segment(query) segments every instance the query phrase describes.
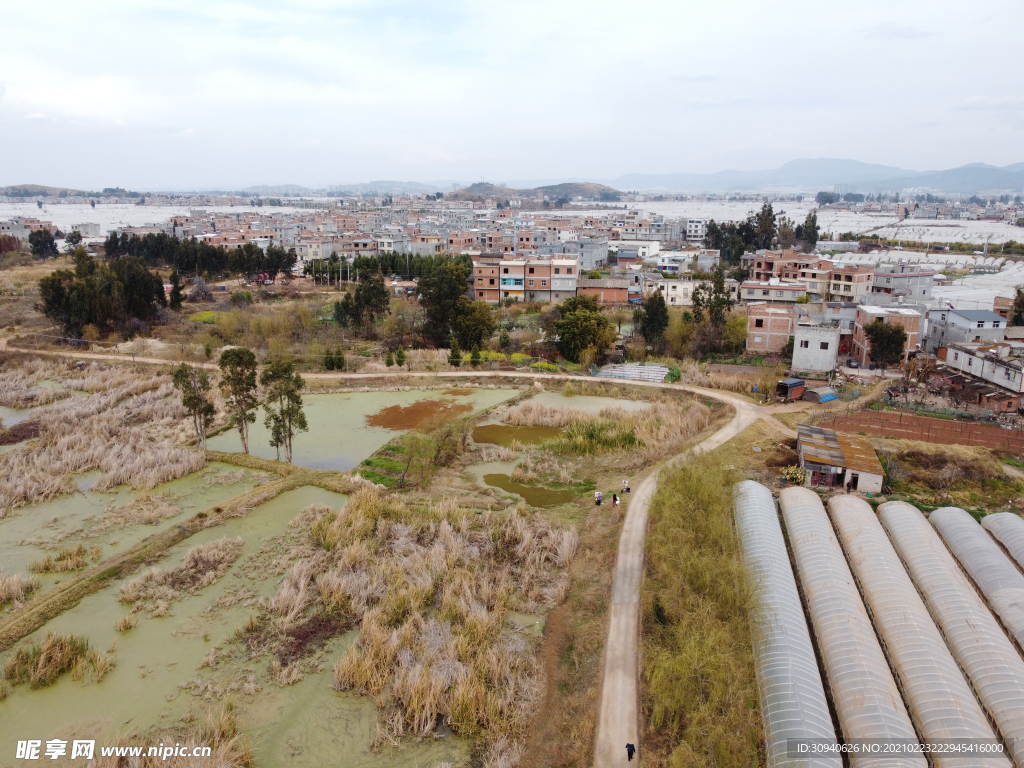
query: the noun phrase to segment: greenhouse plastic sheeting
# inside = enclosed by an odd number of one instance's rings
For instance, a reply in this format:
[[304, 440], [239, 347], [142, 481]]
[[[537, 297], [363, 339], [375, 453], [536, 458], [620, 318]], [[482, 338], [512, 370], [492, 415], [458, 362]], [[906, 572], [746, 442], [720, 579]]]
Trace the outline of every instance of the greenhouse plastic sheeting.
[[1004, 739], [1017, 766], [1024, 768], [1024, 662], [936, 532], [918, 509], [904, 502], [887, 502], [878, 507], [879, 518], [944, 635], [953, 654], [972, 683], [978, 697]]
[[973, 580], [1004, 627], [1020, 647], [1024, 649], [1024, 576], [972, 516], [962, 509], [953, 507], [935, 509], [928, 518], [938, 531], [947, 546]]
[[[870, 505], [857, 496], [839, 495], [830, 499], [828, 509], [878, 630], [901, 685], [911, 714], [925, 742], [930, 743], [952, 739], [995, 739], [994, 732], [968, 684]], [[940, 754], [933, 755], [937, 768], [973, 768], [978, 765], [977, 757]], [[1009, 759], [983, 761], [994, 768], [1010, 766]]]
[[[917, 736], [840, 546], [819, 497], [807, 488], [792, 487], [781, 490], [780, 503], [801, 583], [843, 734], [845, 739], [896, 739], [917, 742]], [[852, 766], [927, 766], [924, 757], [912, 755], [891, 756], [869, 759], [855, 757], [851, 761]]]
[[841, 768], [841, 757], [818, 756], [794, 759], [788, 757], [788, 739], [836, 740], [821, 678], [773, 499], [768, 489], [753, 481], [743, 481], [734, 486], [735, 520], [743, 557], [757, 585], [755, 616], [756, 628], [754, 651], [769, 768]]
[[1024, 519], [1013, 513], [1002, 512], [989, 515], [982, 519], [981, 525], [1001, 543], [1020, 567], [1024, 570]]

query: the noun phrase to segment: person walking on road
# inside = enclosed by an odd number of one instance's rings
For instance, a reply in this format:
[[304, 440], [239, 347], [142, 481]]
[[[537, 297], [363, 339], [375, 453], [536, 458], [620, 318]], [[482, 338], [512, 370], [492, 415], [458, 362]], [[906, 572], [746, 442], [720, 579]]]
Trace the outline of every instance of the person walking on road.
[[626, 748], [627, 753], [628, 761], [632, 761], [634, 754], [636, 750], [635, 746], [631, 743], [627, 743]]
[[624, 479], [623, 484], [623, 493], [625, 494], [630, 493], [629, 481]]
[[602, 492], [600, 491], [596, 491], [595, 494], [595, 498], [596, 506], [600, 506], [601, 505], [602, 497]]
[[617, 507], [619, 504], [619, 497], [615, 494], [613, 494], [613, 507]]

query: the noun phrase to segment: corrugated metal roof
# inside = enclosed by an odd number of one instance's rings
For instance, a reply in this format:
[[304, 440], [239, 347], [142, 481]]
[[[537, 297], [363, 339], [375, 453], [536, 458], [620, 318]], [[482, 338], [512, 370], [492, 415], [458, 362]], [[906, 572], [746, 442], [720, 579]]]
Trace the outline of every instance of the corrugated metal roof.
[[884, 471], [873, 449], [868, 441], [860, 436], [839, 433], [810, 425], [798, 425], [798, 450], [805, 460], [821, 465], [843, 467], [854, 471], [880, 475], [884, 475]]

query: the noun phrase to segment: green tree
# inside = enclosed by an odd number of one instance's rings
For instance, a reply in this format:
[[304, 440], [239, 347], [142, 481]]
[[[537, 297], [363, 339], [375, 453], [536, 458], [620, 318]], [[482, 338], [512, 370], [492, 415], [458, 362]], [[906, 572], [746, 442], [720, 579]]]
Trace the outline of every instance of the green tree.
[[481, 362], [481, 353], [478, 345], [473, 345], [470, 357], [470, 361], [471, 365], [475, 368], [479, 366]]
[[265, 366], [259, 380], [266, 392], [266, 397], [263, 407], [266, 415], [264, 423], [271, 435], [270, 445], [276, 449], [279, 461], [281, 449], [284, 448], [286, 461], [291, 464], [293, 455], [293, 440], [296, 433], [308, 431], [307, 421], [304, 413], [301, 391], [304, 387], [304, 380], [294, 369], [291, 360], [272, 360]]
[[39, 281], [40, 296], [43, 313], [51, 320], [61, 325], [67, 334], [79, 337], [87, 324], [100, 328], [116, 327], [130, 332], [132, 320], [149, 320], [156, 312], [158, 307], [165, 306], [167, 301], [160, 276], [149, 271], [141, 257], [123, 257], [104, 263], [97, 262], [80, 246], [76, 251], [74, 271], [64, 269], [56, 270]]
[[817, 244], [820, 228], [817, 222], [816, 210], [811, 210], [807, 215], [803, 224], [797, 226], [796, 239], [803, 243], [805, 252], [811, 252]]
[[787, 217], [783, 217], [778, 230], [779, 245], [783, 248], [792, 248], [796, 239], [792, 221]]
[[395, 357], [395, 361], [399, 367], [404, 367], [406, 363], [406, 355], [405, 351], [403, 347], [399, 347], [396, 352]]
[[41, 258], [56, 258], [59, 254], [55, 241], [54, 235], [47, 229], [41, 229], [29, 234], [28, 240], [32, 255]]
[[589, 347], [593, 347], [595, 358], [603, 356], [614, 342], [615, 332], [608, 320], [601, 312], [583, 308], [563, 314], [562, 319], [555, 323], [555, 329], [558, 338], [556, 344], [558, 351], [565, 359], [578, 364], [582, 355]]
[[352, 320], [356, 318], [356, 313], [355, 304], [352, 293], [346, 292], [340, 301], [333, 302], [333, 317], [340, 327], [347, 327]]
[[182, 363], [174, 372], [172, 380], [173, 384], [181, 393], [182, 405], [192, 418], [197, 439], [197, 443], [200, 448], [205, 449], [208, 427], [215, 415], [215, 409], [213, 403], [206, 397], [211, 387], [209, 376], [205, 370]]
[[1015, 296], [1010, 317], [1010, 325], [1015, 327], [1024, 326], [1024, 287], [1016, 287]]
[[450, 349], [448, 360], [449, 365], [460, 368], [462, 360], [461, 350], [460, 349], [457, 341], [454, 337], [449, 341]]
[[64, 246], [65, 253], [73, 253], [82, 242], [82, 234], [78, 231], [72, 231], [65, 236], [65, 248]]
[[466, 299], [467, 281], [471, 268], [462, 263], [450, 260], [440, 262], [433, 272], [422, 277], [418, 285], [421, 298], [421, 305], [425, 308], [427, 333], [438, 348], [445, 344], [455, 329], [455, 324], [460, 312], [466, 310], [465, 303], [460, 303], [460, 299]]
[[464, 349], [470, 349], [481, 346], [492, 336], [496, 326], [493, 312], [490, 306], [481, 301], [472, 301], [463, 296], [457, 303], [456, 313], [453, 324], [453, 330], [460, 347]]
[[331, 349], [329, 347], [324, 356], [323, 364], [324, 370], [335, 370], [336, 363], [335, 362], [335, 352]]
[[870, 360], [884, 372], [888, 366], [898, 364], [903, 360], [907, 338], [906, 332], [902, 325], [887, 323], [881, 320], [876, 320], [864, 328], [865, 335], [871, 343], [871, 348], [869, 354]]
[[257, 389], [257, 361], [253, 352], [247, 348], [235, 347], [223, 351], [219, 359], [221, 375], [220, 388], [225, 396], [227, 409], [230, 416], [230, 422], [239, 432], [244, 454], [249, 454], [249, 425], [256, 420], [255, 410], [258, 404]]
[[592, 312], [601, 312], [601, 308], [596, 296], [583, 294], [579, 294], [565, 299], [559, 306], [560, 311], [562, 316], [581, 310], [586, 310]]
[[393, 353], [389, 350], [387, 350], [385, 358], [385, 364], [388, 368], [392, 367], [395, 363]]
[[747, 318], [743, 315], [739, 313], [731, 313], [728, 318], [722, 332], [722, 344], [725, 351], [732, 354], [738, 354], [743, 352], [746, 346], [747, 334]]
[[368, 329], [382, 317], [390, 311], [390, 303], [391, 295], [384, 282], [383, 275], [378, 271], [363, 274], [354, 292], [353, 301], [354, 316]]
[[508, 329], [503, 327], [499, 335], [498, 345], [502, 350], [506, 350], [509, 348], [511, 341], [510, 335]]
[[777, 232], [776, 227], [776, 220], [771, 202], [765, 201], [760, 210], [754, 217], [754, 243], [757, 248], [770, 248]]
[[171, 290], [168, 298], [170, 310], [180, 310], [184, 301], [184, 292], [182, 283], [177, 269], [173, 269], [170, 275], [169, 281], [171, 286]]
[[647, 343], [656, 346], [660, 345], [669, 324], [669, 316], [666, 304], [660, 291], [656, 291], [643, 301], [643, 313], [640, 332]]

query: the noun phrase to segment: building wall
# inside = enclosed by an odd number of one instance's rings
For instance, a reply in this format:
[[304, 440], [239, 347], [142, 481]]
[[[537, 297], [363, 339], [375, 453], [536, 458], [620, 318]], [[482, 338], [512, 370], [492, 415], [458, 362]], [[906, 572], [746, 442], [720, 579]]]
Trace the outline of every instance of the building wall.
[[830, 371], [835, 368], [840, 340], [840, 331], [839, 327], [797, 324], [794, 333], [794, 349], [791, 369], [797, 371], [820, 372]]
[[749, 308], [748, 317], [746, 350], [754, 352], [780, 352], [786, 345], [792, 333], [796, 314], [775, 308], [761, 305]]
[[870, 312], [866, 307], [858, 307], [853, 336], [853, 345], [852, 354], [860, 364], [865, 366], [870, 364], [870, 343], [863, 328], [878, 319], [883, 319], [886, 323], [902, 325], [907, 335], [907, 339], [904, 350], [903, 360], [908, 359], [909, 353], [916, 350], [918, 342], [921, 318], [919, 314], [908, 311], [895, 310], [879, 314]]

